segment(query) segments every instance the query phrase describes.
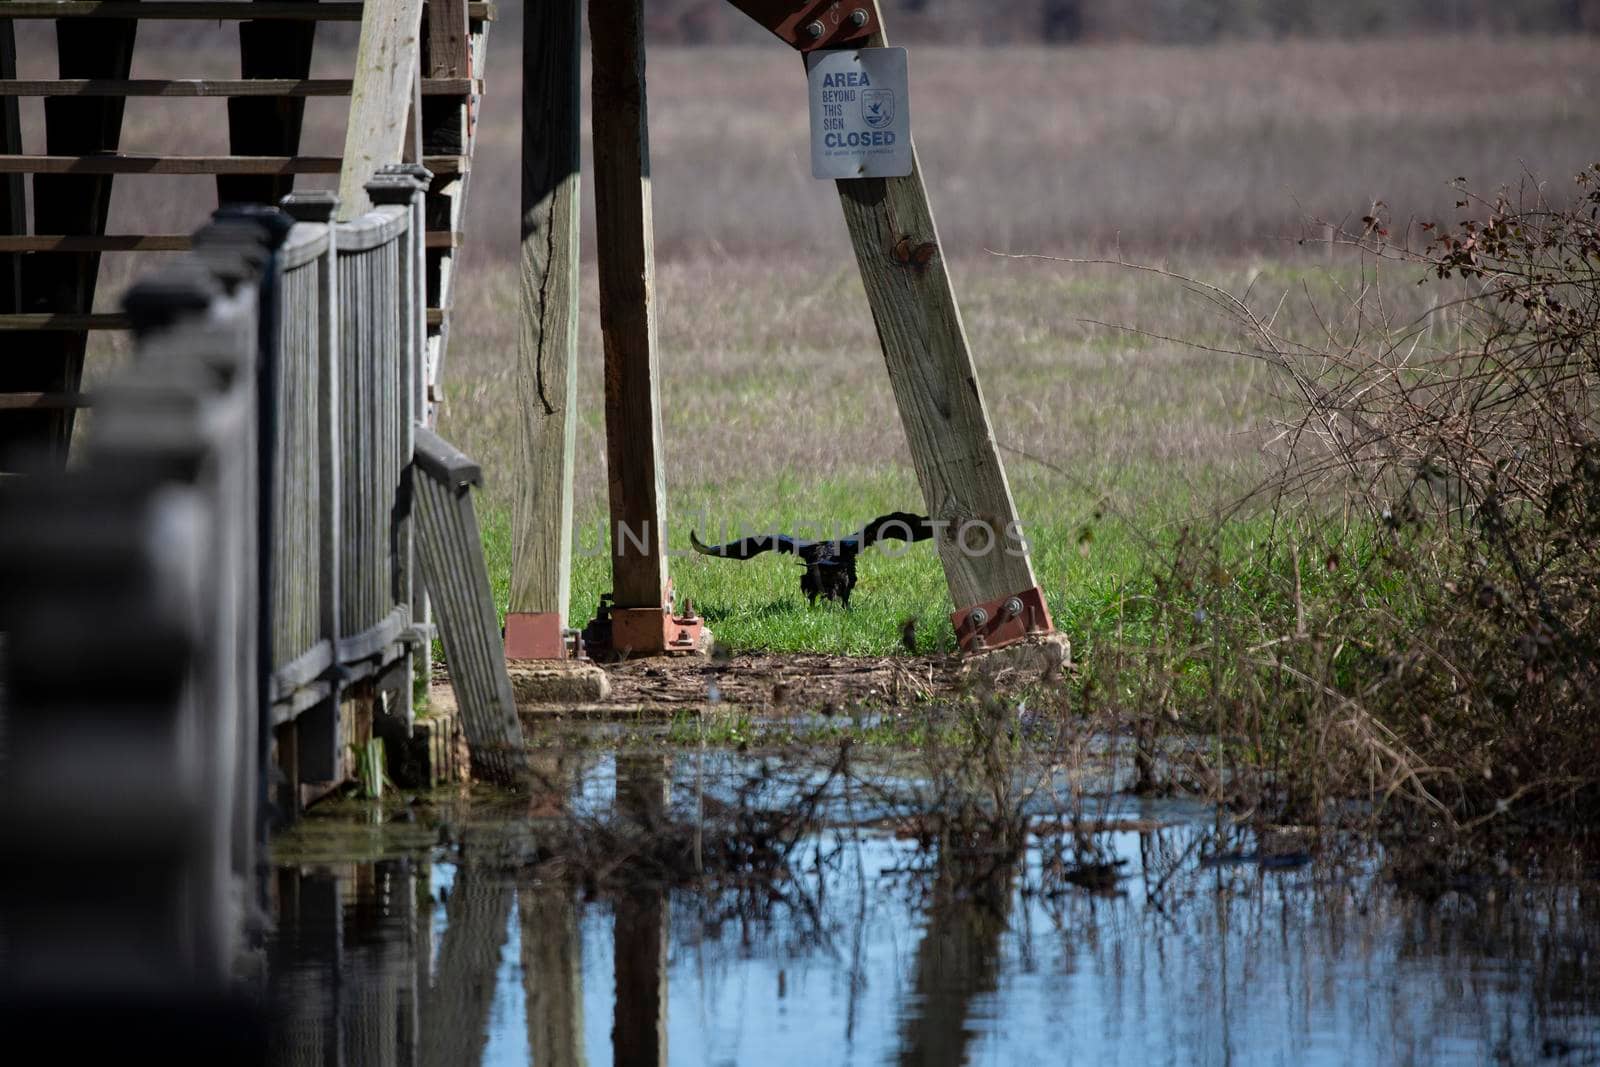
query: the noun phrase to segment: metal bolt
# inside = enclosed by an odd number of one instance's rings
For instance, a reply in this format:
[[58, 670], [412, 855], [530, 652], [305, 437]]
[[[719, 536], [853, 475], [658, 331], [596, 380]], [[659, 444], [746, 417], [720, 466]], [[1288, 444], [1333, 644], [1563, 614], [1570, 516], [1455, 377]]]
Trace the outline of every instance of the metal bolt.
[[857, 9], [852, 12], [850, 17], [853, 24], [858, 28], [863, 27], [867, 24], [869, 17], [868, 12], [864, 9]]
[[976, 628], [980, 628], [988, 624], [989, 618], [987, 611], [982, 608], [977, 608], [970, 613], [968, 620], [971, 625]]
[[1023, 607], [1022, 601], [1017, 597], [1011, 597], [1005, 602], [1004, 611], [1008, 618], [1013, 618], [1021, 614]]
[[825, 25], [819, 20], [813, 20], [806, 28], [809, 35], [814, 39], [819, 39], [825, 34]]

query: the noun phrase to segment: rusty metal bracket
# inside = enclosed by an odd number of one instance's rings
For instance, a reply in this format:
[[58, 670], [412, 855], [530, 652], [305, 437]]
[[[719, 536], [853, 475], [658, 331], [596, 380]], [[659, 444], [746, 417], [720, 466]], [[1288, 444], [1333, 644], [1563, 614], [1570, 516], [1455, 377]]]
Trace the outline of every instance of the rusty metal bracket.
[[731, 4], [765, 27], [794, 48], [804, 53], [820, 49], [834, 49], [863, 44], [881, 28], [874, 4], [849, 0], [728, 0]]
[[681, 614], [674, 611], [672, 590], [669, 582], [665, 604], [660, 608], [621, 608], [610, 604], [610, 593], [603, 596], [595, 618], [584, 631], [583, 638], [592, 657], [597, 660], [699, 653], [704, 639], [704, 621], [696, 615], [691, 601], [687, 601]]
[[1053, 623], [1041, 588], [1035, 587], [1026, 591], [956, 611], [951, 618], [962, 653], [971, 654], [1000, 648], [1034, 637], [1043, 636], [1054, 631]]

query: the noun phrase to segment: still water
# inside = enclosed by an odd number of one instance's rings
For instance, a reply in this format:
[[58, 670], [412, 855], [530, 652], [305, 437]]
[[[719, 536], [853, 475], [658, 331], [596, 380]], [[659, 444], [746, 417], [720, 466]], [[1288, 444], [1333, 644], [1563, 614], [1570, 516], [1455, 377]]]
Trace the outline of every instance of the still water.
[[[551, 797], [422, 807], [389, 824], [320, 835], [314, 823], [282, 845], [273, 896], [278, 930], [269, 954], [276, 1015], [274, 1061], [290, 1064], [1195, 1064], [1600, 1063], [1600, 886], [1591, 881], [1457, 874], [1400, 878], [1370, 850], [1295, 849], [1221, 829], [1216, 813], [1192, 803], [1115, 798], [1097, 802], [1098, 846], [1117, 875], [1087, 888], [1050, 879], [1051, 850], [1037, 844], [1015, 863], [941, 856], [871, 818], [837, 819], [797, 847], [789, 876], [772, 884], [736, 880], [674, 888], [640, 886], [585, 893], [561, 864], [540, 863], [537, 828]], [[597, 809], [620, 802], [633, 769], [602, 758], [577, 768], [568, 800]], [[705, 804], [705, 767], [690, 781], [681, 763], [669, 770], [658, 760], [662, 802]]]

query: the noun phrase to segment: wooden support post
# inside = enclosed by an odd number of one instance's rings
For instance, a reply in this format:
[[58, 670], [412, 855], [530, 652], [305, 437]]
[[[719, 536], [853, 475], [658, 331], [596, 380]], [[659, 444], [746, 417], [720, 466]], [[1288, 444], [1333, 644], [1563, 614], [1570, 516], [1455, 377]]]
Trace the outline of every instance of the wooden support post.
[[402, 159], [416, 85], [422, 0], [389, 0], [364, 5], [339, 187], [341, 221], [357, 218], [371, 206], [364, 186], [379, 167]]
[[648, 142], [642, 0], [590, 0], [589, 15], [592, 56], [592, 112], [600, 306], [604, 342], [605, 400], [614, 604], [621, 609], [661, 608], [667, 596], [668, 572], [664, 534], [665, 500], [659, 396], [652, 211]]
[[576, 415], [576, 354], [578, 341], [581, 99], [580, 88], [581, 0], [554, 0], [526, 12], [523, 39], [521, 285], [518, 381], [520, 459], [515, 497], [513, 573], [506, 629], [506, 653], [512, 659], [562, 658], [569, 606]]
[[525, 778], [529, 764], [504, 658], [470, 489], [481, 482], [479, 467], [426, 428], [416, 428], [416, 457], [410, 476], [418, 526], [417, 548], [422, 577], [439, 617], [440, 631], [469, 746], [475, 775], [502, 783]]
[[[228, 98], [230, 154], [246, 156], [292, 156], [298, 154], [305, 106], [304, 97], [241, 96]], [[241, 72], [242, 78], [309, 78], [316, 23], [309, 20], [258, 20], [239, 22]], [[218, 175], [217, 184], [220, 203], [276, 203], [293, 189], [295, 176]]]
[[[10, 357], [0, 364], [0, 392], [79, 393], [87, 338], [84, 332], [22, 332], [6, 339]], [[110, 175], [38, 174], [33, 179], [34, 233], [99, 235], [104, 233], [113, 181]], [[56, 25], [59, 77], [128, 79], [137, 21], [130, 19], [60, 20]], [[86, 314], [92, 310], [99, 265], [99, 253], [50, 253], [32, 257], [20, 280], [22, 311]], [[53, 156], [79, 156], [117, 151], [125, 102], [122, 98], [52, 98], [45, 99], [46, 153]], [[44, 446], [59, 464], [65, 462], [76, 410], [66, 407], [53, 410], [13, 411], [0, 414], [0, 456], [18, 446]]]
[[[949, 524], [937, 543], [957, 617], [975, 606], [1021, 596], [1037, 587], [1029, 552], [1016, 536], [1021, 527], [989, 419], [959, 308], [946, 266], [919, 165], [914, 156], [914, 172], [906, 178], [838, 180], [838, 191], [929, 516]], [[867, 42], [871, 47], [887, 44], [882, 29]], [[861, 0], [870, 7], [882, 26], [878, 0]], [[1039, 630], [1049, 630], [1048, 615], [1033, 620]]]

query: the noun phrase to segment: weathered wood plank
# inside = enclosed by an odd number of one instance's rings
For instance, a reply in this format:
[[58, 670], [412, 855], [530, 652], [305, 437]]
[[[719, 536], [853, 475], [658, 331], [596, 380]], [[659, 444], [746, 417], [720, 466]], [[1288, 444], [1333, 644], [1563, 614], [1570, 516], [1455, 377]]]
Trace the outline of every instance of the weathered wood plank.
[[471, 74], [470, 61], [468, 14], [466, 0], [430, 0], [426, 9], [426, 20], [428, 28], [429, 74], [433, 77], [466, 77]]
[[193, 246], [192, 236], [185, 234], [150, 234], [146, 235], [111, 235], [97, 236], [75, 235], [42, 235], [0, 236], [0, 253], [41, 252], [186, 251]]
[[[130, 328], [131, 323], [127, 316], [117, 313], [98, 313], [84, 314], [62, 313], [18, 313], [0, 315], [0, 331], [81, 332], [87, 330], [124, 330]], [[0, 357], [0, 366], [23, 362], [19, 357], [22, 353], [15, 349], [4, 357]]]
[[0, 411], [75, 410], [91, 407], [91, 402], [87, 394], [73, 393], [15, 392], [11, 393], [0, 393]]
[[417, 448], [411, 476], [417, 533], [416, 546], [423, 581], [439, 619], [439, 628], [470, 751], [475, 776], [506, 783], [526, 776], [528, 760], [501, 644], [500, 632], [470, 489], [479, 477], [475, 466], [430, 430], [419, 426], [415, 431]]
[[[205, 98], [247, 96], [341, 97], [349, 95], [353, 84], [350, 79], [276, 78], [247, 78], [243, 79], [92, 79], [0, 80], [0, 97], [104, 96], [111, 97]], [[424, 96], [463, 96], [481, 93], [483, 89], [480, 78], [423, 78], [422, 90]], [[0, 41], [5, 38], [5, 30], [0, 28]], [[10, 25], [0, 21], [1, 28]]]
[[366, 5], [357, 54], [339, 189], [341, 219], [356, 218], [371, 206], [364, 186], [380, 166], [402, 161], [415, 80], [418, 72], [422, 0], [390, 0]]
[[[243, 156], [276, 155], [292, 156], [298, 153], [305, 108], [303, 96], [264, 96], [252, 94], [228, 98], [229, 153]], [[304, 20], [251, 20], [238, 23], [242, 79], [263, 78], [302, 80], [309, 77], [316, 30], [315, 22]], [[294, 189], [294, 175], [252, 175], [220, 174], [216, 181], [220, 203], [275, 203]], [[298, 0], [305, 4], [316, 0]]]
[[642, 0], [590, 0], [589, 17], [592, 57], [592, 115], [600, 303], [604, 343], [607, 468], [613, 543], [612, 567], [615, 604], [624, 608], [661, 607], [665, 598], [668, 574], [664, 535], [665, 501], [659, 395], [652, 208], [648, 142]]
[[[124, 174], [191, 175], [240, 174], [274, 175], [342, 173], [341, 157], [305, 156], [165, 156], [132, 154], [75, 155], [41, 155], [0, 156], [0, 173], [83, 175], [102, 176]], [[436, 174], [458, 173], [465, 169], [466, 160], [459, 157], [427, 157], [423, 164]]]
[[[23, 177], [19, 174], [0, 177], [0, 235], [18, 235], [27, 233], [26, 203]], [[21, 311], [21, 260], [15, 255], [0, 255], [0, 313]], [[15, 99], [0, 100], [0, 155], [18, 155], [23, 151], [19, 106]], [[8, 84], [17, 74], [14, 28], [10, 23], [0, 23], [0, 87]], [[0, 252], [22, 251], [0, 246]]]
[[509, 608], [514, 613], [557, 613], [564, 628], [568, 617], [576, 429], [576, 356], [578, 341], [581, 154], [581, 0], [555, 0], [529, 12], [524, 24], [520, 333], [518, 357], [519, 463], [513, 531], [513, 569]]
[[[957, 610], [1033, 588], [1037, 584], [1029, 556], [1006, 532], [1020, 530], [1015, 505], [997, 449], [961, 315], [945, 263], [920, 168], [918, 161], [912, 174], [905, 178], [839, 180], [837, 187], [915, 467], [929, 514], [952, 525], [937, 541], [953, 604]], [[915, 251], [931, 244], [936, 253], [920, 267]], [[882, 32], [869, 41], [873, 47], [887, 43]]]
[[[230, 20], [251, 19], [338, 21], [361, 21], [366, 4], [331, 0], [310, 6], [295, 0], [258, 2], [248, 9], [233, 0], [155, 0], [141, 4], [139, 18], [147, 20]], [[46, 20], [115, 19], [127, 16], [116, 8], [121, 0], [9, 0], [0, 4], [0, 20]], [[497, 17], [496, 4], [489, 2], [472, 2], [467, 5], [469, 18], [475, 21], [492, 21]]]

